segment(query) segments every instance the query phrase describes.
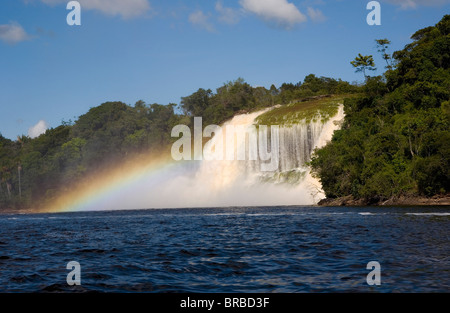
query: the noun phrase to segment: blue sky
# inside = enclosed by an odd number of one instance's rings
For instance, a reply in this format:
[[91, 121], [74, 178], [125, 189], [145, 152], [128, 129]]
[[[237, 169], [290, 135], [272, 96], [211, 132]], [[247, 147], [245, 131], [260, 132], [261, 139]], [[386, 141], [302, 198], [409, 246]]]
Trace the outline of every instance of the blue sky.
[[279, 86], [284, 82], [298, 82], [311, 73], [321, 76], [340, 78], [351, 82], [363, 80], [360, 73], [355, 73], [349, 62], [359, 53], [374, 55], [379, 68], [383, 68], [382, 61], [377, 55], [374, 39], [389, 38], [392, 42], [392, 51], [398, 50], [411, 41], [410, 36], [418, 29], [436, 24], [444, 15], [450, 13], [450, 0], [381, 0], [381, 26], [369, 26], [366, 22], [368, 0], [117, 0], [81, 0], [81, 26], [69, 26], [66, 21], [68, 0], [1, 0], [0, 5], [0, 134], [14, 140], [19, 134], [35, 136], [49, 127], [57, 127], [62, 121], [75, 120], [91, 108], [107, 101], [122, 101], [131, 105], [141, 99], [148, 103], [179, 103], [182, 96], [186, 96], [200, 88], [216, 88], [241, 76], [252, 86]]

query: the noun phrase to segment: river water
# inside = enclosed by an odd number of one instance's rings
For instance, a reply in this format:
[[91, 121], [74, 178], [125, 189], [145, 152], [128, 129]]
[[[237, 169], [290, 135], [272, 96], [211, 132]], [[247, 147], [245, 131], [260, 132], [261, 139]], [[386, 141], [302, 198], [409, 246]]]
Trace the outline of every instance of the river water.
[[[79, 292], [88, 291], [111, 292], [240, 292], [285, 293], [312, 292], [450, 292], [450, 247], [449, 243], [450, 207], [358, 208], [276, 207], [237, 207], [239, 208], [176, 209], [86, 212], [22, 215], [0, 214], [0, 292]], [[79, 262], [81, 269], [81, 286], [69, 286], [65, 280], [70, 271], [65, 267], [69, 261]], [[365, 268], [371, 260], [380, 263], [381, 285], [368, 286], [366, 279], [371, 270]]]

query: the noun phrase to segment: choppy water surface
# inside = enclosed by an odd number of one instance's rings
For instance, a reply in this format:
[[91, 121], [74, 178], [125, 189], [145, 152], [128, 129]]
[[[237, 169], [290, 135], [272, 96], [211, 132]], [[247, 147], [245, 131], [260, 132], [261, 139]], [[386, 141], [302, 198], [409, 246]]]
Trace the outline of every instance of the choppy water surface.
[[[404, 208], [361, 208], [261, 207], [252, 208], [188, 209], [90, 212], [29, 215], [0, 215], [0, 292], [90, 291], [111, 292], [350, 292], [450, 292], [450, 249], [449, 241], [450, 207]], [[67, 268], [69, 260], [81, 263], [81, 287], [71, 287], [66, 284]], [[368, 286], [366, 282], [367, 271], [366, 266], [369, 261], [378, 261], [381, 265], [381, 286]]]

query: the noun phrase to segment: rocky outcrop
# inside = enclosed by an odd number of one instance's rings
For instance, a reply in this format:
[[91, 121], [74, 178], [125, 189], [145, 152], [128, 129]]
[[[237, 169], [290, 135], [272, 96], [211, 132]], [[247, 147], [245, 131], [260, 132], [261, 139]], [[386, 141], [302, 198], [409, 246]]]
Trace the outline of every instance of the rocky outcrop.
[[352, 196], [348, 196], [337, 198], [328, 198], [320, 200], [318, 203], [319, 206], [407, 206], [421, 206], [444, 205], [450, 205], [450, 194], [446, 195], [437, 195], [432, 197], [412, 196], [405, 196], [393, 197], [388, 199], [374, 200], [356, 199]]

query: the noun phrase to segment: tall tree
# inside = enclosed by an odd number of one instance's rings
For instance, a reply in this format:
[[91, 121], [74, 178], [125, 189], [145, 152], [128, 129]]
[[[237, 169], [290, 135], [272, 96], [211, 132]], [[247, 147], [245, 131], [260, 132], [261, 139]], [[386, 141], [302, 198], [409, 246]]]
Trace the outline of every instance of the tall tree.
[[391, 55], [387, 53], [389, 46], [391, 43], [391, 41], [387, 39], [376, 39], [377, 47], [379, 53], [381, 53], [382, 57], [386, 62], [387, 66], [386, 65], [386, 69], [391, 70], [393, 69], [392, 59]]
[[366, 56], [364, 56], [359, 53], [355, 60], [351, 61], [350, 63], [356, 68], [356, 72], [363, 72], [363, 74], [366, 80], [367, 80], [368, 76], [365, 71], [375, 71], [376, 69], [373, 57], [372, 55]]
[[185, 114], [193, 116], [201, 116], [202, 112], [210, 105], [210, 99], [212, 95], [212, 90], [208, 89], [208, 90], [201, 88], [199, 90], [191, 95], [186, 97], [182, 97], [181, 103], [181, 107]]

